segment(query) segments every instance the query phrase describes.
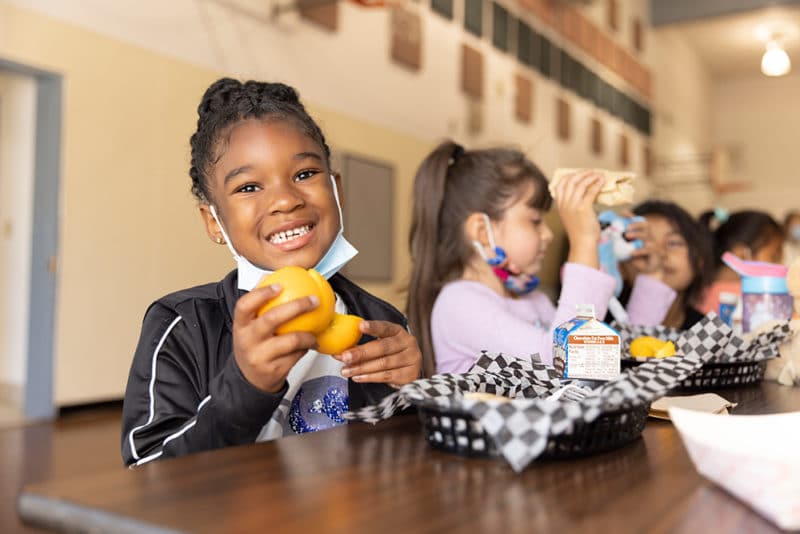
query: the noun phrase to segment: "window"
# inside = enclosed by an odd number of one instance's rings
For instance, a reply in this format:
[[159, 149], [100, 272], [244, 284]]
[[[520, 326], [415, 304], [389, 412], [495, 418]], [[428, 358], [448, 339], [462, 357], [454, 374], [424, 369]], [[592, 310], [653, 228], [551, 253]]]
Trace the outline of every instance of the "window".
[[496, 3], [493, 3], [493, 24], [492, 41], [495, 47], [500, 50], [506, 52], [509, 50], [509, 33], [510, 19], [508, 11], [500, 5]]
[[467, 31], [479, 37], [482, 35], [482, 16], [483, 0], [465, 0], [465, 7], [464, 26]]
[[435, 12], [447, 19], [452, 20], [453, 18], [453, 0], [431, 0], [431, 9]]

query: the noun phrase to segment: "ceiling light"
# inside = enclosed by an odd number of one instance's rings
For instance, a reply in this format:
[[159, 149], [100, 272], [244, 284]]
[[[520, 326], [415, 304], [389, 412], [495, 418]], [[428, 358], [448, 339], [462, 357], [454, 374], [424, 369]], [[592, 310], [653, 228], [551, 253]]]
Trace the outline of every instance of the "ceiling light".
[[787, 74], [791, 68], [791, 62], [789, 56], [777, 41], [773, 40], [767, 43], [765, 52], [761, 61], [761, 69], [762, 73], [768, 76], [781, 76]]

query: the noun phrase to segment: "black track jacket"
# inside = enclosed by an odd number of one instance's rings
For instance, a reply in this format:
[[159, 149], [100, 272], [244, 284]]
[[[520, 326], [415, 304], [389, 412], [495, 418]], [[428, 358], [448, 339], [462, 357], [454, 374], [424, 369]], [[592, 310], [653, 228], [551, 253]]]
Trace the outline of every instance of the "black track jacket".
[[[172, 457], [200, 451], [253, 442], [278, 406], [286, 391], [286, 386], [278, 393], [268, 394], [252, 386], [244, 377], [235, 362], [232, 350], [232, 322], [235, 303], [245, 292], [237, 288], [237, 273], [235, 269], [221, 281], [186, 289], [166, 296], [153, 303], [146, 312], [139, 341], [132, 364], [125, 394], [122, 423], [122, 454], [125, 465], [138, 465], [160, 457]], [[328, 281], [347, 307], [348, 312], [369, 320], [384, 320], [408, 327], [405, 317], [391, 305], [368, 293], [338, 273]], [[360, 384], [350, 380], [348, 384], [350, 409], [354, 409], [375, 403], [395, 390], [384, 384]], [[360, 344], [372, 339], [365, 335]]]

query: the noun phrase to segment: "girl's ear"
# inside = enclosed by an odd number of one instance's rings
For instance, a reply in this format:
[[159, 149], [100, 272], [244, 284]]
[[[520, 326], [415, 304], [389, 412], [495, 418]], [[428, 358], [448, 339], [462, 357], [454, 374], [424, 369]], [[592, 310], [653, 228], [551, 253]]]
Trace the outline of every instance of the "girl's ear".
[[476, 241], [482, 245], [487, 247], [490, 246], [486, 225], [485, 217], [482, 213], [476, 212], [469, 215], [466, 220], [464, 226], [464, 231], [466, 239], [470, 242]]
[[211, 212], [209, 204], [205, 203], [201, 203], [199, 206], [199, 210], [208, 236], [214, 243], [221, 244], [225, 244], [225, 240], [221, 229], [219, 225]]

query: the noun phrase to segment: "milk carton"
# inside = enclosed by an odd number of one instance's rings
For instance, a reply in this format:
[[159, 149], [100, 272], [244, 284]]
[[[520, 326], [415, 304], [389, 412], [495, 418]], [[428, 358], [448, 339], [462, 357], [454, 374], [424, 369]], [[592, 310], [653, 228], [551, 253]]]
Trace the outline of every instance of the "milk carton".
[[608, 325], [595, 318], [593, 304], [577, 305], [578, 313], [576, 317], [558, 326], [554, 332], [553, 360], [555, 369], [562, 373], [563, 378], [590, 380], [612, 380], [620, 375], [620, 335]]

